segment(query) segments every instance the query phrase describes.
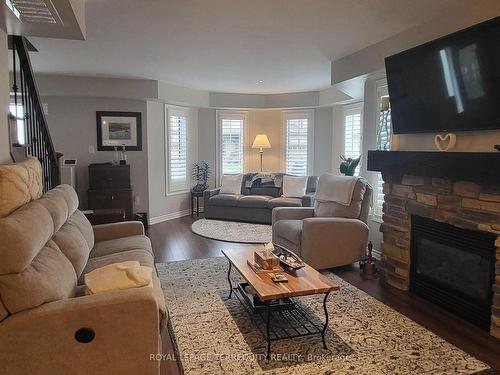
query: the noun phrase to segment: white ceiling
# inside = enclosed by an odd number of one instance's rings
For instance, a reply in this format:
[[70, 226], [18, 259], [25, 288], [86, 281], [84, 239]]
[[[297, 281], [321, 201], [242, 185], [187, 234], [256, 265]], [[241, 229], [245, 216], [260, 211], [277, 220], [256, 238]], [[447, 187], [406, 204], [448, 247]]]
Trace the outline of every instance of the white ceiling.
[[29, 38], [40, 52], [32, 55], [32, 63], [36, 72], [82, 75], [155, 79], [183, 86], [210, 91], [250, 93], [278, 93], [324, 89], [330, 85], [330, 62], [368, 46], [430, 19], [445, 14], [449, 7], [463, 6], [468, 0], [190, 0], [86, 0], [86, 41], [39, 38]]

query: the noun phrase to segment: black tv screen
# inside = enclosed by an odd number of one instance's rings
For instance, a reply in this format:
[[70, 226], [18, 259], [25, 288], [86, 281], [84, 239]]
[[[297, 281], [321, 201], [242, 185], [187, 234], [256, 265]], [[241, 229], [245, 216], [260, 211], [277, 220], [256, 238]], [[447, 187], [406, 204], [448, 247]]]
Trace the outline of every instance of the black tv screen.
[[385, 62], [390, 100], [393, 129], [394, 134], [428, 132], [483, 130], [500, 128], [500, 16], [493, 19], [386, 58]]

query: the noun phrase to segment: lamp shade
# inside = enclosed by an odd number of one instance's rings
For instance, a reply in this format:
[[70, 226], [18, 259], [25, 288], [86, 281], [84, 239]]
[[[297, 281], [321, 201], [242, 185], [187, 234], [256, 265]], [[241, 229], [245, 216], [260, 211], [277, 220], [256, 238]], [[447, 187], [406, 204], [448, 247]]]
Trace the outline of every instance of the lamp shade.
[[268, 139], [267, 135], [263, 134], [258, 134], [255, 138], [255, 139], [252, 145], [252, 148], [264, 148], [268, 149], [271, 148], [271, 145]]

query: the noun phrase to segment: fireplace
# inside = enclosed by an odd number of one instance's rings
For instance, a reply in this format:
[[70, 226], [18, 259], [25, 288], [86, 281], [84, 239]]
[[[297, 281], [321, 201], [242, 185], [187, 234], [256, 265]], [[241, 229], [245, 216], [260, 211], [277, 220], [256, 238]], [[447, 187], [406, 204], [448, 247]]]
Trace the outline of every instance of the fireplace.
[[410, 291], [415, 293], [449, 310], [484, 329], [489, 331], [491, 321], [492, 285], [494, 281], [495, 263], [495, 244], [496, 236], [490, 233], [468, 230], [414, 215], [411, 220], [411, 252]]
[[500, 172], [500, 152], [454, 152], [368, 151], [367, 170], [382, 172], [384, 198], [382, 222], [380, 229], [382, 233], [380, 270], [382, 281], [396, 288], [420, 294], [484, 328], [488, 327], [491, 335], [500, 339]]

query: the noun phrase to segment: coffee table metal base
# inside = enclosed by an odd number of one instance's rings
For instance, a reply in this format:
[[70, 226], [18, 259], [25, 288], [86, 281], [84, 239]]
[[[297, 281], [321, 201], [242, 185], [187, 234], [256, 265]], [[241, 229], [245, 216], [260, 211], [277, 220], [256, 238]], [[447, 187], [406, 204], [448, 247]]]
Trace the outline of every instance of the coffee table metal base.
[[230, 276], [231, 270], [231, 263], [229, 264], [228, 281], [230, 286], [229, 299], [234, 294], [247, 311], [258, 329], [260, 330], [267, 342], [267, 358], [270, 358], [272, 341], [315, 335], [321, 335], [324, 349], [327, 349], [325, 335], [328, 325], [328, 312], [326, 303], [330, 292], [324, 293], [323, 304], [323, 308], [325, 315], [325, 322], [323, 325], [318, 322], [318, 318], [314, 319], [308, 311], [306, 311], [302, 305], [293, 299], [289, 299], [260, 302], [254, 304], [251, 299], [245, 291], [249, 284], [247, 283], [240, 283], [235, 287], [233, 287]]

